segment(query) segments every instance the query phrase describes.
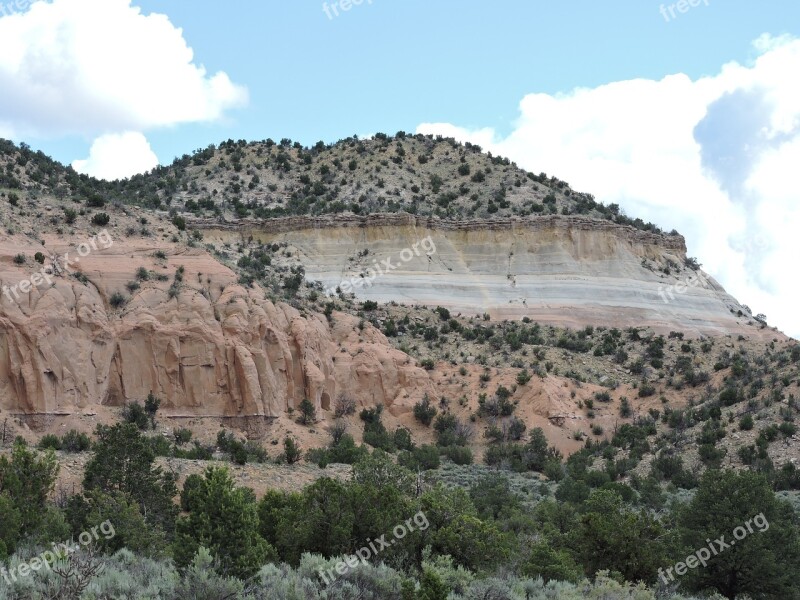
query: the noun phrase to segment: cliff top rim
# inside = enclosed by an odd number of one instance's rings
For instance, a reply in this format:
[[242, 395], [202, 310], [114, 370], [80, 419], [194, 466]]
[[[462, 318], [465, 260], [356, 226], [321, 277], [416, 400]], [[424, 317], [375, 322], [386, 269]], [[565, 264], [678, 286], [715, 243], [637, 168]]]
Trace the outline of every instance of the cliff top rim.
[[413, 225], [427, 227], [434, 230], [511, 229], [518, 227], [529, 227], [536, 230], [542, 225], [552, 225], [592, 229], [616, 230], [629, 232], [638, 238], [663, 241], [674, 241], [669, 246], [686, 250], [685, 238], [682, 234], [645, 231], [627, 224], [621, 224], [605, 219], [580, 215], [534, 215], [488, 218], [452, 219], [429, 215], [422, 216], [402, 211], [373, 213], [362, 215], [351, 213], [329, 215], [299, 215], [261, 219], [241, 219], [233, 220], [205, 218], [186, 218], [187, 226], [205, 230], [243, 230], [252, 229], [270, 232], [280, 232], [309, 229], [322, 229], [338, 227], [365, 227], [386, 225], [393, 226]]

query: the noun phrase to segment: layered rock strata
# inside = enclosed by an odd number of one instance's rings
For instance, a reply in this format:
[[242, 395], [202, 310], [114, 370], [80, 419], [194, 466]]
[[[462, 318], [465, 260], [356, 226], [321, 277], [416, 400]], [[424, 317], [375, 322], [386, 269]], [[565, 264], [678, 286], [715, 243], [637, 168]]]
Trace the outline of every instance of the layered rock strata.
[[660, 332], [681, 331], [691, 335], [758, 334], [742, 307], [709, 275], [685, 266], [686, 248], [683, 236], [656, 234], [598, 219], [557, 215], [508, 219], [459, 221], [402, 214], [351, 216], [296, 217], [223, 225], [208, 221], [195, 222], [212, 241], [230, 241], [246, 236], [268, 243], [286, 243], [303, 265], [308, 279], [322, 282], [325, 289], [351, 291], [360, 299], [446, 307], [465, 314], [487, 313], [496, 318], [530, 318], [542, 323], [578, 327], [586, 325], [647, 326]]

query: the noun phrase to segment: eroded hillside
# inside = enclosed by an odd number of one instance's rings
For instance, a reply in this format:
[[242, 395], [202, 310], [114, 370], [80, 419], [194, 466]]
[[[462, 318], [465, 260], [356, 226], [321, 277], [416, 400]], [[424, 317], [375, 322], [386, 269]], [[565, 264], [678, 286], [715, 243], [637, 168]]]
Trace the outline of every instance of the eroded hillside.
[[[545, 431], [551, 443], [568, 455], [588, 440], [610, 439], [621, 425], [650, 420], [670, 438], [671, 415], [714, 400], [726, 387], [737, 356], [758, 362], [771, 354], [793, 357], [782, 366], [783, 387], [795, 385], [794, 342], [756, 320], [687, 256], [683, 237], [626, 217], [553, 178], [525, 173], [502, 159], [444, 140], [405, 136], [300, 148], [289, 143], [226, 143], [129, 181], [104, 183], [81, 176], [28, 149], [2, 146], [0, 273], [5, 292], [0, 297], [0, 381], [3, 412], [16, 418], [18, 433], [27, 425], [46, 431], [72, 424], [90, 433], [96, 421], [114, 419], [119, 408], [153, 393], [162, 400], [161, 415], [176, 424], [193, 423], [201, 440], [222, 421], [262, 440], [289, 433], [310, 446], [324, 445], [340, 397], [352, 397], [360, 408], [384, 406], [387, 428], [408, 427], [419, 442], [436, 442], [437, 434], [416, 421], [412, 407], [427, 395], [440, 413], [454, 416], [476, 453], [493, 446], [516, 420]], [[296, 424], [297, 407], [309, 398], [321, 423], [310, 429]], [[514, 414], [488, 415], [482, 407], [508, 392]], [[762, 386], [752, 393], [756, 407], [778, 393]], [[359, 441], [359, 419], [345, 417]]]
[[547, 324], [576, 327], [603, 323], [615, 327], [646, 326], [663, 333], [677, 329], [691, 335], [759, 334], [760, 324], [712, 278], [686, 257], [684, 238], [648, 232], [598, 219], [561, 215], [482, 220], [451, 220], [397, 213], [368, 216], [298, 217], [221, 226], [209, 220], [189, 222], [204, 232], [206, 240], [218, 245], [235, 245], [243, 239], [270, 247], [279, 245], [292, 260], [282, 261], [291, 268], [303, 268], [307, 281], [320, 282], [328, 295], [352, 294], [360, 300], [446, 307], [465, 314], [486, 313], [497, 319], [529, 318]]

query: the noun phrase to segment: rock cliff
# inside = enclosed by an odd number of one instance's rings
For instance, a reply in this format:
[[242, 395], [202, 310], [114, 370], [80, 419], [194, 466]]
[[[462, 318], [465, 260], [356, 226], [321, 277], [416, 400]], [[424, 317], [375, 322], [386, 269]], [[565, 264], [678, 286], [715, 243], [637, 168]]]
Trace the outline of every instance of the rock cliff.
[[578, 327], [586, 325], [647, 326], [661, 332], [680, 331], [695, 335], [754, 334], [756, 330], [747, 324], [751, 320], [738, 302], [707, 274], [686, 266], [686, 248], [683, 236], [657, 234], [603, 220], [578, 216], [549, 216], [495, 219], [449, 220], [401, 213], [369, 216], [299, 217], [224, 225], [202, 220], [193, 223], [205, 230], [207, 239], [222, 242], [249, 237], [267, 243], [285, 243], [304, 266], [307, 279], [320, 281], [326, 289], [353, 292], [359, 299], [446, 307], [465, 314], [487, 313], [497, 318], [519, 319], [526, 316], [541, 323]]
[[[0, 407], [10, 412], [29, 415], [64, 414], [91, 410], [94, 405], [116, 406], [146, 397], [150, 390], [162, 399], [161, 413], [168, 416], [278, 417], [307, 397], [319, 408], [329, 409], [340, 394], [347, 393], [362, 405], [408, 404], [432, 389], [428, 376], [407, 355], [392, 348], [380, 332], [369, 325], [359, 330], [357, 318], [334, 312], [331, 324], [321, 314], [303, 314], [289, 305], [267, 301], [258, 286], [249, 289], [237, 284], [237, 276], [203, 251], [160, 243], [160, 252], [147, 240], [138, 243], [118, 239], [108, 248], [99, 247], [82, 257], [75, 256], [75, 247], [62, 236], [45, 237], [43, 246], [33, 245], [28, 238], [17, 236], [0, 239], [0, 278], [5, 291], [0, 297]], [[23, 293], [18, 283], [29, 280], [42, 266], [29, 259], [40, 250], [47, 258], [73, 251], [72, 274], [65, 270]], [[142, 267], [140, 287], [115, 299], [113, 294], [123, 292]], [[14, 255], [28, 256], [25, 264], [14, 263]]]

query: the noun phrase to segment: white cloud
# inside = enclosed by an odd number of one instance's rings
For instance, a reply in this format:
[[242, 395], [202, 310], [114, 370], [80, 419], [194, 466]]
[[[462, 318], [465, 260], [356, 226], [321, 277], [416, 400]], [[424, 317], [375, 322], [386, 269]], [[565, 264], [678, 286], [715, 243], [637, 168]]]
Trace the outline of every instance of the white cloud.
[[668, 230], [675, 228], [686, 236], [690, 255], [698, 256], [705, 267], [732, 294], [791, 335], [800, 337], [800, 312], [795, 308], [800, 282], [791, 269], [799, 254], [794, 239], [800, 230], [800, 208], [797, 204], [793, 173], [800, 161], [800, 88], [790, 74], [800, 72], [800, 40], [764, 35], [752, 44], [758, 57], [749, 65], [724, 64], [717, 75], [694, 80], [680, 73], [657, 80], [620, 81], [590, 89], [580, 88], [563, 95], [530, 94], [520, 102], [520, 116], [513, 131], [503, 139], [493, 129], [467, 130], [448, 123], [421, 123], [417, 132], [441, 134], [476, 143], [537, 173], [542, 171], [568, 181], [574, 188], [594, 194], [599, 201], [619, 203], [630, 215], [653, 221]]
[[34, 3], [27, 12], [0, 17], [0, 121], [0, 130], [17, 139], [29, 137], [53, 137], [75, 134], [91, 137], [118, 132], [141, 131], [187, 123], [215, 121], [223, 117], [226, 110], [245, 105], [249, 99], [246, 88], [234, 84], [225, 72], [209, 74], [202, 65], [195, 64], [192, 50], [184, 39], [182, 30], [171, 24], [167, 16], [154, 13], [145, 15], [128, 0], [55, 0]]
[[109, 134], [101, 136], [94, 141], [87, 159], [74, 161], [71, 166], [77, 171], [97, 178], [109, 180], [122, 179], [138, 173], [149, 171], [158, 165], [158, 158], [152, 150], [144, 135], [138, 132], [127, 132], [120, 134]]

